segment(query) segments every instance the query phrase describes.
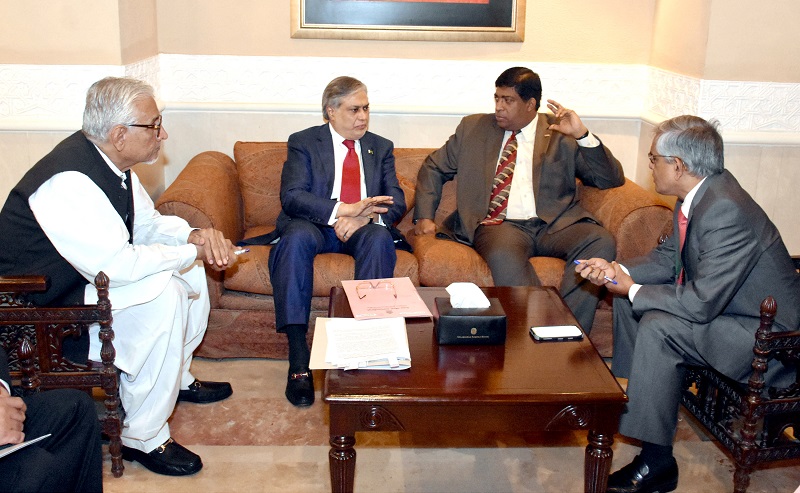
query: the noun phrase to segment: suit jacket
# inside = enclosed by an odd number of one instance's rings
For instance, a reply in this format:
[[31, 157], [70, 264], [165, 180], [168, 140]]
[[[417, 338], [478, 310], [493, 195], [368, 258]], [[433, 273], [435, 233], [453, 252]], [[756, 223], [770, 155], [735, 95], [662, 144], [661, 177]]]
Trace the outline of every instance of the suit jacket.
[[0, 346], [0, 380], [6, 382], [10, 388], [11, 384], [11, 379], [9, 370], [8, 365], [7, 355], [4, 349]]
[[[732, 361], [731, 354], [752, 354], [755, 332], [759, 326], [761, 301], [770, 294], [777, 300], [778, 308], [774, 326], [776, 330], [795, 330], [800, 324], [800, 279], [777, 229], [761, 208], [739, 184], [727, 170], [719, 174], [708, 177], [695, 195], [689, 212], [686, 237], [682, 254], [678, 254], [677, 212], [683, 202], [676, 203], [673, 236], [646, 256], [625, 262], [634, 281], [642, 285], [633, 302], [633, 311], [639, 315], [649, 310], [659, 310], [694, 323], [694, 341], [699, 352], [717, 369], [729, 375], [737, 372], [742, 362]], [[685, 269], [683, 286], [674, 284], [681, 266]]]
[[[282, 208], [276, 223], [276, 230], [269, 234], [245, 240], [241, 244], [269, 244], [279, 237], [288, 222], [295, 218], [304, 219], [321, 226], [327, 226], [337, 200], [331, 198], [335, 176], [334, 150], [329, 124], [324, 124], [292, 134], [287, 141], [288, 152], [287, 159], [282, 169], [280, 193]], [[405, 197], [396, 175], [392, 142], [368, 131], [360, 140], [365, 185], [368, 196], [388, 195], [394, 197], [394, 204], [381, 217], [397, 242], [402, 236], [393, 225], [401, 219], [406, 210]]]
[[[434, 218], [439, 204], [443, 184], [457, 176], [457, 210], [446, 219], [438, 231], [452, 239], [471, 245], [475, 231], [485, 217], [488, 210], [493, 181], [504, 134], [504, 130], [498, 126], [493, 114], [477, 114], [463, 118], [455, 132], [442, 147], [428, 156], [419, 171], [416, 188], [415, 219]], [[595, 148], [581, 147], [573, 138], [547, 128], [554, 122], [554, 115], [539, 114], [535, 136], [532, 174], [537, 216], [548, 224], [548, 232], [558, 231], [585, 218], [600, 222], [580, 206], [576, 191], [575, 179], [580, 178], [584, 184], [604, 189], [624, 185], [624, 173], [619, 162], [603, 144]]]

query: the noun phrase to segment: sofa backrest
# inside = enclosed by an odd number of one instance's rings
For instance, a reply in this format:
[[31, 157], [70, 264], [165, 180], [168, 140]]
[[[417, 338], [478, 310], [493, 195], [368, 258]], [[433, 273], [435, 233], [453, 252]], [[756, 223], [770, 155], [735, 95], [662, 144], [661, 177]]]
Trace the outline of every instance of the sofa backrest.
[[281, 171], [287, 156], [287, 142], [239, 142], [234, 143], [234, 159], [236, 164], [244, 212], [244, 231], [257, 226], [274, 226], [278, 215], [281, 209], [280, 198], [280, 189]]
[[[287, 156], [287, 142], [240, 142], [234, 144], [234, 159], [236, 164], [244, 212], [244, 230], [259, 226], [273, 227], [280, 211], [280, 181], [282, 168]], [[396, 148], [394, 151], [396, 171], [400, 185], [404, 192], [408, 212], [414, 207], [415, 185], [418, 171], [423, 161], [434, 149], [422, 148]]]

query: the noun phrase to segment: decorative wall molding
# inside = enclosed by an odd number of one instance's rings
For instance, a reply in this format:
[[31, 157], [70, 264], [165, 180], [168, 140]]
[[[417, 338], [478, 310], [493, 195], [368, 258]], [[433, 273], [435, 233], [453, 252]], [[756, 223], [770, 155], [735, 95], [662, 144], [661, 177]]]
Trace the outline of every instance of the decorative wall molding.
[[[318, 102], [324, 85], [335, 76], [346, 74], [358, 77], [368, 85], [374, 113], [382, 114], [423, 115], [457, 115], [493, 111], [492, 89], [496, 75], [513, 63], [505, 61], [219, 56], [175, 55], [164, 54], [125, 66], [0, 65], [0, 122], [0, 131], [31, 130], [70, 130], [80, 125], [85, 91], [92, 82], [107, 75], [129, 75], [146, 80], [154, 86], [167, 112], [171, 109], [217, 112], [222, 111], [250, 111], [304, 113], [320, 111]], [[543, 99], [554, 99], [577, 110], [584, 117], [609, 119], [639, 119], [656, 122], [675, 115], [689, 113], [720, 120], [726, 140], [794, 145], [800, 143], [800, 84], [703, 80], [641, 65], [567, 64], [518, 62], [533, 67], [542, 77], [544, 90]]]

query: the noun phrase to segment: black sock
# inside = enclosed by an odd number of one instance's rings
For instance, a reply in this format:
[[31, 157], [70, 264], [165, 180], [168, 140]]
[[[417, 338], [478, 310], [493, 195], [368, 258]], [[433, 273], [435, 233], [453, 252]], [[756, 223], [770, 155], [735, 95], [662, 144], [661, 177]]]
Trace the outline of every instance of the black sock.
[[306, 339], [307, 325], [287, 325], [285, 329], [288, 338], [289, 346], [289, 372], [292, 373], [307, 371], [310, 358], [310, 351]]
[[656, 471], [670, 465], [674, 459], [673, 458], [673, 446], [664, 446], [648, 442], [642, 442], [641, 457], [645, 464], [647, 464], [651, 471]]

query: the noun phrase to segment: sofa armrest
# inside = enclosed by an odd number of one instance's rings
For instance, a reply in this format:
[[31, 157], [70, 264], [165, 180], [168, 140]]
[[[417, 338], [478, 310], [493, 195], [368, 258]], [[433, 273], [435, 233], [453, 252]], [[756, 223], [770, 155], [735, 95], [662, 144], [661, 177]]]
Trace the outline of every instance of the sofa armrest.
[[234, 161], [228, 156], [220, 152], [206, 151], [192, 158], [185, 168], [159, 198], [156, 203], [156, 207], [162, 214], [179, 216], [186, 220], [192, 227], [201, 228], [212, 227], [220, 231], [233, 242], [239, 241], [243, 236], [243, 209], [237, 170]]
[[654, 193], [646, 190], [627, 178], [625, 184], [619, 187], [603, 190], [592, 187], [581, 186], [581, 205], [598, 219], [605, 228], [611, 232], [617, 242], [617, 261], [623, 260], [647, 254], [653, 248], [658, 244], [659, 239], [663, 234], [672, 234], [672, 207]]

